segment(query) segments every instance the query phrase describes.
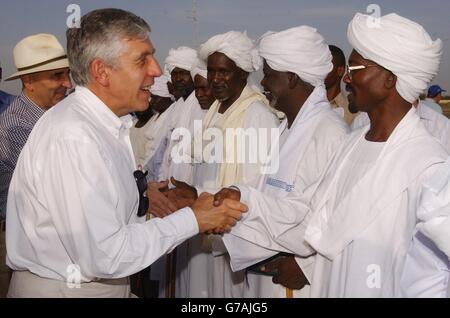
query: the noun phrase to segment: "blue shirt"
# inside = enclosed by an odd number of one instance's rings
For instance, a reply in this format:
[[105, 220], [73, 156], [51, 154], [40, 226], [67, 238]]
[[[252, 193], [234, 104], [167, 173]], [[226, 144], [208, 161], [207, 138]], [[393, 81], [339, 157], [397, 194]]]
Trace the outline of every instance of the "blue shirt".
[[26, 95], [22, 93], [4, 111], [0, 113], [0, 217], [5, 219], [6, 213], [6, 206], [9, 186], [19, 155], [28, 138], [28, 137], [39, 118], [44, 114], [44, 110], [39, 107], [30, 99]]
[[0, 90], [0, 113], [2, 113], [7, 107], [9, 105], [13, 102], [16, 97], [17, 96], [12, 95]]

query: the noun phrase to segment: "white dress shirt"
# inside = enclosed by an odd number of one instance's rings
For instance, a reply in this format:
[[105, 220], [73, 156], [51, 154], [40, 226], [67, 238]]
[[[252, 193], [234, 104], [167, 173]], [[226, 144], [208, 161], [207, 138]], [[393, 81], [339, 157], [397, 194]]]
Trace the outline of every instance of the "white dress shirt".
[[137, 217], [138, 193], [133, 174], [135, 163], [128, 132], [132, 124], [131, 116], [117, 117], [99, 98], [86, 88], [77, 87], [75, 92], [46, 113], [35, 126], [20, 156], [12, 180], [8, 198], [7, 245], [7, 264], [14, 270], [27, 270], [42, 277], [58, 280], [68, 280], [74, 264], [80, 267], [82, 283], [104, 278], [122, 278], [142, 270], [186, 239], [198, 233], [198, 225], [191, 209], [186, 208], [163, 219], [153, 219], [144, 223], [145, 219]]

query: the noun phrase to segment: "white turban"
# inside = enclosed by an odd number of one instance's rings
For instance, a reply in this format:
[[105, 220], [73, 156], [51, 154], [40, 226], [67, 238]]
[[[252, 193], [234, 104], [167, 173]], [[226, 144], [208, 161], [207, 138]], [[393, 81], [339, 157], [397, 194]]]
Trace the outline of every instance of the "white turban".
[[235, 31], [231, 31], [224, 34], [217, 35], [209, 39], [208, 41], [201, 45], [199, 52], [200, 58], [206, 61], [211, 54], [218, 52], [225, 54], [230, 59], [241, 69], [249, 73], [255, 71], [259, 68], [257, 56], [253, 41], [244, 33]]
[[199, 60], [197, 51], [191, 48], [182, 46], [176, 49], [169, 49], [169, 55], [164, 62], [168, 65], [167, 66], [170, 73], [177, 67], [181, 69], [186, 70], [190, 72], [195, 65], [197, 65]]
[[267, 63], [272, 69], [282, 72], [292, 72], [298, 75], [304, 81], [309, 83], [315, 87], [319, 85], [323, 85], [324, 80], [333, 68], [332, 57], [328, 46], [323, 37], [318, 33], [316, 29], [308, 26], [299, 26], [282, 31], [277, 33], [273, 32], [268, 32], [262, 36], [259, 42], [259, 53], [261, 57], [265, 59]]
[[170, 94], [168, 88], [167, 84], [168, 82], [168, 77], [164, 74], [160, 76], [156, 78], [155, 77], [154, 83], [150, 88], [150, 90], [151, 94], [162, 97], [166, 97], [170, 98], [174, 101], [174, 96]]
[[197, 74], [198, 75], [199, 75], [206, 79], [207, 79], [207, 67], [205, 63], [205, 62], [200, 60], [198, 64], [191, 70], [191, 76], [193, 80]]
[[348, 26], [348, 39], [350, 43], [354, 48], [363, 58], [371, 60], [389, 70], [397, 76], [396, 88], [401, 97], [407, 101], [412, 103], [426, 90], [429, 83], [438, 72], [440, 60], [442, 53], [442, 43], [440, 39], [433, 41], [429, 35], [422, 26], [412, 21], [393, 13], [381, 17], [378, 24], [371, 16], [357, 13]]

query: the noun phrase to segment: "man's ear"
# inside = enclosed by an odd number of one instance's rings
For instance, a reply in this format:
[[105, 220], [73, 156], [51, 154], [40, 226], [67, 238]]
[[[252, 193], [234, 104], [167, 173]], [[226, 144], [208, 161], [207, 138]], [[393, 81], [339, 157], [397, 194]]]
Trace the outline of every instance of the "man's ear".
[[346, 67], [344, 66], [338, 66], [337, 69], [337, 75], [341, 78], [345, 75], [346, 71]]
[[241, 80], [245, 81], [246, 82], [247, 82], [249, 75], [249, 73], [242, 70], [241, 69], [241, 73], [240, 76]]
[[299, 76], [297, 74], [290, 72], [289, 71], [287, 75], [288, 77], [289, 88], [292, 89], [296, 87], [300, 80]]
[[22, 83], [24, 88], [25, 88], [29, 91], [34, 91], [33, 82], [33, 74], [26, 74], [28, 75], [23, 75], [21, 78]]
[[91, 62], [90, 67], [90, 72], [92, 80], [93, 80], [99, 84], [104, 87], [109, 86], [109, 76], [110, 66], [106, 65], [101, 59], [96, 58]]
[[396, 87], [397, 78], [398, 77], [391, 72], [387, 71], [386, 72], [388, 73], [385, 80], [384, 84], [385, 88], [390, 89], [392, 89]]

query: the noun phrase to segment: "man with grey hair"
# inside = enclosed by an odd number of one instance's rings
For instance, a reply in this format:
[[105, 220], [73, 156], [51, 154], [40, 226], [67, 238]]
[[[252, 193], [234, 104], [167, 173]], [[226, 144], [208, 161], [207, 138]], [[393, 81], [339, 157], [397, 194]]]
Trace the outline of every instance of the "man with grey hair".
[[128, 276], [147, 267], [159, 257], [192, 235], [219, 227], [230, 228], [246, 209], [245, 205], [229, 200], [222, 209], [213, 208], [213, 197], [207, 194], [201, 195], [191, 208], [183, 209], [163, 219], [155, 219], [145, 222], [148, 203], [145, 193], [147, 186], [144, 173], [136, 169], [128, 131], [132, 125], [130, 113], [144, 110], [148, 107], [149, 88], [162, 72], [154, 56], [155, 51], [149, 38], [150, 28], [145, 21], [133, 14], [119, 9], [102, 9], [93, 11], [82, 17], [80, 28], [69, 29], [67, 33], [68, 55], [76, 87], [75, 92], [53, 109], [45, 114], [35, 127], [19, 159], [11, 184], [8, 200], [7, 241], [7, 264], [14, 270], [9, 290], [9, 297], [129, 297]]

